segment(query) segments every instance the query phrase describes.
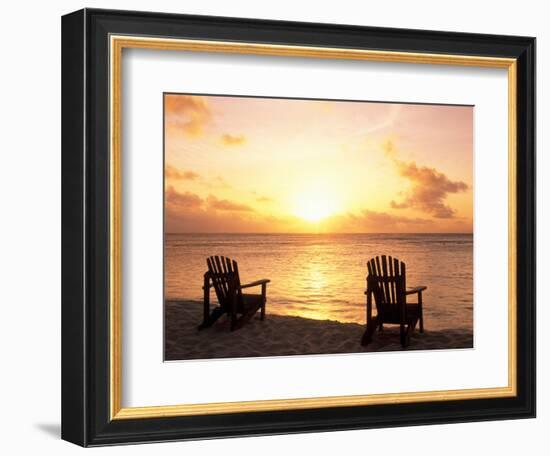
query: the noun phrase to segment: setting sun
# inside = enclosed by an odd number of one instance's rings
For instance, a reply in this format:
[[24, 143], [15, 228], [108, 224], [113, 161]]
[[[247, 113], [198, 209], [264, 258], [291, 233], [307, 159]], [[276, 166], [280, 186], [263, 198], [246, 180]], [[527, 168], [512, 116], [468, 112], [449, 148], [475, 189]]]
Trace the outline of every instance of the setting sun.
[[296, 203], [296, 209], [295, 211], [297, 216], [310, 222], [318, 222], [335, 213], [335, 203], [332, 197], [325, 193], [313, 191], [308, 192], [300, 195]]

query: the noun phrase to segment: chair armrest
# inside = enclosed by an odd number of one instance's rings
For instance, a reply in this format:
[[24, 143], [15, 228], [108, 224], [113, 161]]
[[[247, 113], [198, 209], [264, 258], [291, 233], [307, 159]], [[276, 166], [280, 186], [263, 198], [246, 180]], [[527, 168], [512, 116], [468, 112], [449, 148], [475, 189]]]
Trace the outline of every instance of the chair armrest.
[[421, 293], [423, 291], [427, 289], [427, 286], [416, 286], [418, 287], [413, 287], [406, 290], [405, 294], [408, 295], [417, 293]]
[[262, 279], [250, 283], [241, 285], [240, 287], [241, 289], [251, 287], [257, 286], [269, 283], [271, 281], [268, 279]]

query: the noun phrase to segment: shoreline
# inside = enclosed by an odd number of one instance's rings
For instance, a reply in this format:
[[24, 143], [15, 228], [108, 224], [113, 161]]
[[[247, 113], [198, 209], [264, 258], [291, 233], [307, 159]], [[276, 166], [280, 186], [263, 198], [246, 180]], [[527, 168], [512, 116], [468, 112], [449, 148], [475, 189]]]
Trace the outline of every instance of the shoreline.
[[[164, 347], [165, 361], [200, 359], [326, 354], [404, 351], [399, 342], [399, 329], [397, 325], [385, 326], [383, 332], [376, 332], [371, 343], [365, 347], [361, 346], [360, 341], [366, 325], [355, 323], [344, 323], [334, 320], [317, 320], [296, 316], [286, 316], [267, 313], [265, 320], [261, 321], [258, 313], [238, 331], [230, 332], [228, 320], [224, 315], [211, 327], [198, 332], [197, 326], [202, 322], [202, 302], [183, 300], [166, 300], [164, 308], [165, 336]], [[420, 334], [417, 328], [411, 337], [411, 342], [406, 351], [448, 349], [473, 348], [473, 331], [451, 329], [432, 331], [427, 326], [424, 333]]]

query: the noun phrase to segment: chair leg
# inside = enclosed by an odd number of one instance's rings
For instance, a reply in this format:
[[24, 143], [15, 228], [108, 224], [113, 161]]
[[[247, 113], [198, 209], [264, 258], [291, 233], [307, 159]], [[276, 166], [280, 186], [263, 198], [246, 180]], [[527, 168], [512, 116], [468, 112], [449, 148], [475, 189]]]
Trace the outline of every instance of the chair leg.
[[362, 336], [361, 341], [361, 345], [364, 346], [368, 345], [372, 340], [372, 335], [370, 334], [368, 329], [366, 329]]
[[402, 341], [403, 348], [409, 347], [410, 343], [411, 335], [414, 333], [418, 319], [414, 319], [407, 324], [405, 328], [404, 342], [404, 346]]
[[376, 329], [378, 325], [377, 321], [377, 317], [373, 317], [375, 318], [368, 319], [367, 322], [367, 326], [361, 340], [361, 345], [364, 346], [368, 345], [372, 340], [372, 336]]
[[231, 330], [233, 331], [239, 329], [243, 327], [245, 323], [252, 319], [252, 318], [256, 313], [258, 309], [258, 307], [251, 309], [244, 313], [239, 317], [235, 316], [235, 320], [232, 320]]
[[262, 303], [260, 311], [260, 320], [262, 320], [262, 322], [265, 318], [266, 298], [266, 284], [262, 284], [262, 289], [261, 287], [262, 295]]
[[400, 342], [403, 348], [406, 348], [407, 344], [407, 332], [406, 328], [404, 324], [401, 324], [400, 327]]
[[225, 312], [221, 307], [216, 307], [212, 312], [198, 327], [198, 331], [212, 326]]
[[419, 314], [419, 332], [422, 333], [424, 332], [423, 315], [422, 297], [422, 293], [420, 291], [418, 294]]

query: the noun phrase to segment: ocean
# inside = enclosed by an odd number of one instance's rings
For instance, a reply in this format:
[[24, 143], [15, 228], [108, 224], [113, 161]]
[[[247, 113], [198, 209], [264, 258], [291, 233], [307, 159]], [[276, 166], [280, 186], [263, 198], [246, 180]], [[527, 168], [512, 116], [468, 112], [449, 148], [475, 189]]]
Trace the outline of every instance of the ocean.
[[[237, 261], [242, 283], [264, 278], [272, 280], [267, 287], [267, 314], [292, 315], [315, 319], [365, 323], [365, 292], [367, 270], [366, 262], [375, 255], [392, 255], [407, 264], [407, 286], [425, 285], [429, 288], [423, 293], [425, 329], [438, 330], [448, 328], [473, 330], [473, 234], [166, 234], [165, 239], [165, 296], [167, 300], [201, 301], [203, 275], [206, 269], [206, 257], [214, 255], [227, 256]], [[213, 290], [211, 300], [215, 302]]]

